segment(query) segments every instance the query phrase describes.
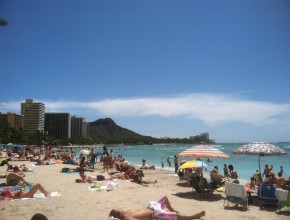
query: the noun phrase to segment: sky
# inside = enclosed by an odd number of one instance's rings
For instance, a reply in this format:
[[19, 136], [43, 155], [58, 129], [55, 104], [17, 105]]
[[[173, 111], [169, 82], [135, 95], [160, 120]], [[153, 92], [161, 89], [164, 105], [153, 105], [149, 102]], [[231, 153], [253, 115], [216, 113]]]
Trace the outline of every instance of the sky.
[[67, 112], [78, 117], [84, 117], [88, 123], [101, 118], [111, 118], [120, 126], [144, 135], [159, 137], [185, 138], [207, 132], [217, 143], [263, 141], [273, 142], [290, 141], [290, 1], [286, 0], [141, 0], [52, 0], [48, 1], [28, 0], [0, 0], [0, 18], [8, 19], [9, 25], [5, 27], [0, 27], [0, 113], [13, 112], [20, 115], [20, 103], [31, 98], [46, 105], [46, 112]]

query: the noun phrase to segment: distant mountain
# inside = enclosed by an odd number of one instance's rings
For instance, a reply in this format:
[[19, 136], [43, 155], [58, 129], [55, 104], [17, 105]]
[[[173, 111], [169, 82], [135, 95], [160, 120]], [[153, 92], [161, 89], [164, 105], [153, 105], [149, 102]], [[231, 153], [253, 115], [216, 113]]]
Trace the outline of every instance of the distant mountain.
[[107, 138], [117, 139], [120, 140], [125, 141], [129, 139], [133, 139], [143, 141], [141, 140], [155, 139], [149, 136], [144, 136], [130, 130], [122, 127], [118, 125], [110, 118], [106, 118], [104, 119], [99, 119], [93, 122], [89, 122], [89, 136], [97, 136]]

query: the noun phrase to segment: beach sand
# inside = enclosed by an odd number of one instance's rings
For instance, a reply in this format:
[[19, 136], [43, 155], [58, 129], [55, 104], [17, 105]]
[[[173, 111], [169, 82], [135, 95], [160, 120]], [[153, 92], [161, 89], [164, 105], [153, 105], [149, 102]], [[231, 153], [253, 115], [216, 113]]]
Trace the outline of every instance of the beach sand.
[[[86, 183], [75, 183], [75, 179], [79, 177], [78, 173], [68, 174], [60, 172], [63, 167], [74, 167], [74, 166], [62, 164], [62, 165], [33, 166], [33, 162], [13, 162], [14, 165], [26, 164], [28, 168], [30, 168], [35, 172], [27, 172], [25, 179], [30, 182], [35, 183], [41, 183], [48, 191], [52, 192], [56, 191], [60, 193], [60, 196], [50, 198], [23, 200], [9, 200], [0, 201], [0, 220], [29, 220], [36, 213], [41, 213], [47, 216], [49, 220], [72, 220], [76, 219], [97, 220], [106, 220], [111, 209], [116, 208], [128, 209], [135, 208], [145, 208], [150, 201], [156, 200], [163, 194], [167, 195], [173, 207], [181, 213], [186, 215], [190, 215], [205, 210], [206, 214], [202, 219], [208, 220], [221, 219], [258, 219], [276, 219], [274, 220], [290, 219], [290, 209], [284, 208], [278, 215], [275, 208], [267, 208], [262, 211], [259, 208], [257, 201], [246, 210], [241, 207], [235, 207], [232, 205], [228, 208], [223, 208], [224, 198], [224, 193], [216, 192], [210, 198], [204, 199], [197, 195], [191, 187], [188, 187], [186, 183], [180, 182], [178, 177], [171, 172], [159, 170], [144, 170], [145, 175], [144, 180], [158, 180], [157, 184], [149, 184], [148, 187], [122, 180], [98, 182], [101, 185], [106, 185], [111, 182], [117, 183], [119, 187], [109, 191], [104, 190], [98, 191], [91, 191], [87, 188], [92, 184]], [[90, 175], [104, 174], [99, 164], [97, 171], [86, 173]], [[0, 167], [0, 172], [6, 171], [7, 166]], [[5, 182], [5, 179], [0, 179], [0, 183]]]

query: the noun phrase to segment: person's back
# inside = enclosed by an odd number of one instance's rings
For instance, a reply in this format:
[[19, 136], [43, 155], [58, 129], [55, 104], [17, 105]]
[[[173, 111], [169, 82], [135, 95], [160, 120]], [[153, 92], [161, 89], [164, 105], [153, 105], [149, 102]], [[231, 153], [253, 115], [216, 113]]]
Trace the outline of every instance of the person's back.
[[23, 176], [24, 176], [21, 172], [20, 174], [20, 170], [18, 166], [16, 166], [13, 168], [13, 172], [9, 173], [6, 178], [6, 184], [9, 186], [15, 186], [19, 184], [22, 179], [23, 181]]

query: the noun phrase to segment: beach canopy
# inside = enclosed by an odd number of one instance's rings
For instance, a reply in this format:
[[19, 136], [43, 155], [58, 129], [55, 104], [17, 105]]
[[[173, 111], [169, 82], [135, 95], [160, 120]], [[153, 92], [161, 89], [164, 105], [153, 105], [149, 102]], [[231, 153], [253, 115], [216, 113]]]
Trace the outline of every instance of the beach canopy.
[[204, 167], [209, 166], [201, 161], [197, 160], [190, 160], [192, 161], [188, 161], [180, 166], [179, 169], [194, 168], [200, 167]]
[[26, 146], [27, 145], [15, 144], [8, 144], [5, 146], [3, 147], [10, 148], [25, 148]]
[[89, 155], [90, 154], [90, 150], [82, 150], [81, 149], [80, 154], [85, 155]]
[[272, 144], [265, 142], [252, 142], [248, 144], [247, 144], [237, 148], [237, 149], [233, 151], [233, 154], [238, 154], [255, 155], [259, 156], [258, 160], [259, 164], [259, 171], [261, 174], [260, 157], [261, 156], [287, 155], [287, 152], [280, 148]]
[[186, 150], [181, 152], [178, 156], [189, 157], [206, 158], [219, 158], [217, 157], [224, 158], [229, 158], [229, 156], [225, 153], [211, 146], [207, 146], [202, 144], [201, 145], [193, 146], [190, 148], [186, 149]]
[[280, 148], [272, 144], [265, 142], [252, 142], [247, 144], [237, 148], [237, 149], [233, 151], [233, 154], [241, 154], [252, 155], [256, 155], [258, 156], [259, 170], [260, 175], [261, 175], [261, 171], [260, 158], [262, 156], [286, 155], [287, 153], [287, 152]]
[[272, 144], [265, 142], [251, 142], [251, 143], [244, 145], [240, 147], [233, 151], [234, 154], [238, 154], [257, 155], [264, 156], [277, 155], [286, 155], [287, 153], [287, 152], [280, 148]]

